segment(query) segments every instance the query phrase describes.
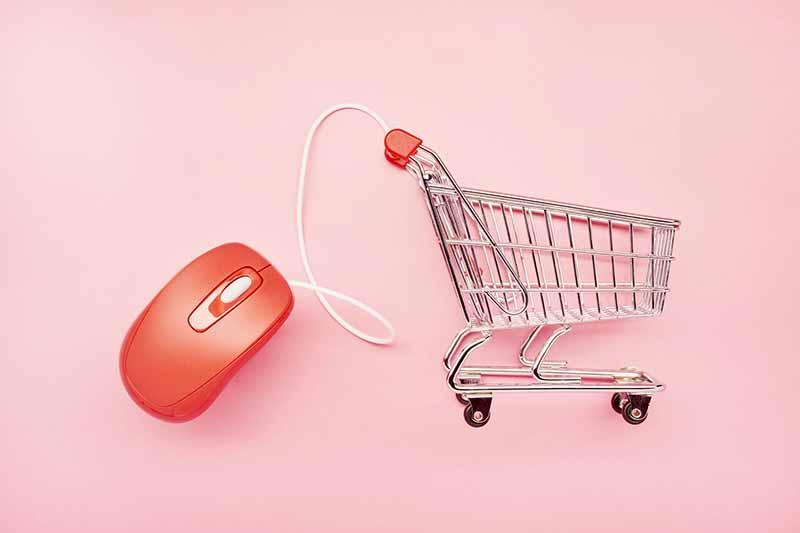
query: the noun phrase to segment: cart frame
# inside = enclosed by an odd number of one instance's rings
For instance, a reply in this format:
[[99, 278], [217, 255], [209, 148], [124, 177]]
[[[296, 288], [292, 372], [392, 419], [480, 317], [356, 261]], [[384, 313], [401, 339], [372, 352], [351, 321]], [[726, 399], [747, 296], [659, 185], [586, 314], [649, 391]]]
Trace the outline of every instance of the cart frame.
[[[570, 368], [566, 361], [545, 360], [557, 340], [572, 329], [572, 324], [609, 319], [656, 316], [662, 312], [667, 294], [674, 236], [681, 222], [675, 220], [461, 187], [439, 156], [417, 137], [398, 129], [386, 133], [385, 158], [412, 173], [420, 182], [450, 277], [467, 324], [456, 334], [443, 358], [448, 385], [465, 406], [464, 417], [469, 426], [480, 427], [488, 423], [493, 395], [502, 392], [563, 391], [612, 392], [612, 408], [631, 424], [639, 424], [647, 418], [651, 397], [665, 385], [646, 372], [630, 367], [618, 369], [590, 369]], [[519, 366], [466, 365], [472, 353], [490, 339], [494, 330], [532, 328], [518, 354]], [[527, 354], [545, 328], [553, 328], [532, 359]], [[606, 247], [599, 243], [597, 227], [608, 233]], [[623, 249], [618, 236], [615, 248], [614, 234], [622, 235], [629, 249]], [[536, 225], [546, 238], [537, 238]], [[490, 383], [487, 377], [504, 378]], [[577, 242], [581, 234], [587, 244]], [[559, 243], [558, 228], [563, 234]]]

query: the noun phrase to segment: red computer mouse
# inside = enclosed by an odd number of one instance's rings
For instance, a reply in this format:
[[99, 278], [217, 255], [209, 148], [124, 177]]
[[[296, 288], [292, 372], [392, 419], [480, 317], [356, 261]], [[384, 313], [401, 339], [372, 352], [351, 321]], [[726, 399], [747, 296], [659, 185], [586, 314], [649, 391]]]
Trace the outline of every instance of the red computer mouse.
[[271, 338], [290, 314], [295, 300], [285, 279], [267, 259], [243, 244], [229, 243], [210, 250], [187, 265], [161, 290], [133, 323], [122, 345], [120, 356], [120, 372], [127, 391], [136, 402], [149, 413], [164, 420], [179, 422], [190, 420], [206, 410], [237, 371]]

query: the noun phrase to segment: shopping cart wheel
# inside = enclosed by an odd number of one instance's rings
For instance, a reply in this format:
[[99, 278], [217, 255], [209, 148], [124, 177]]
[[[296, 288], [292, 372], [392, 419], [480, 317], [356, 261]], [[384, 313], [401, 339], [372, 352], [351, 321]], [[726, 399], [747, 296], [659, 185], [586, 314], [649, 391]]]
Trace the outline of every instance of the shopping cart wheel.
[[623, 419], [630, 424], [637, 425], [645, 421], [648, 415], [649, 405], [651, 397], [647, 396], [641, 396], [631, 395], [628, 402], [624, 406], [622, 412]]
[[469, 403], [466, 407], [464, 413], [464, 417], [469, 426], [476, 427], [482, 427], [487, 424], [490, 418], [490, 409], [492, 400], [491, 396], [486, 398], [473, 398], [469, 400]]
[[618, 414], [622, 414], [623, 410], [623, 397], [621, 393], [614, 393], [612, 396], [611, 403], [612, 409]]

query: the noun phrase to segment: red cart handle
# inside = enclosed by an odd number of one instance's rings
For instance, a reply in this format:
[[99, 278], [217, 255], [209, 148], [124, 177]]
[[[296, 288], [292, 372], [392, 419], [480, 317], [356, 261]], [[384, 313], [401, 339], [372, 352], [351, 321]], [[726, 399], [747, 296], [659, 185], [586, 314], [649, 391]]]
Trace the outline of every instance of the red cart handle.
[[388, 161], [399, 166], [404, 167], [408, 164], [409, 159], [417, 150], [422, 143], [421, 139], [401, 129], [393, 129], [386, 134], [384, 141], [385, 147], [385, 156]]

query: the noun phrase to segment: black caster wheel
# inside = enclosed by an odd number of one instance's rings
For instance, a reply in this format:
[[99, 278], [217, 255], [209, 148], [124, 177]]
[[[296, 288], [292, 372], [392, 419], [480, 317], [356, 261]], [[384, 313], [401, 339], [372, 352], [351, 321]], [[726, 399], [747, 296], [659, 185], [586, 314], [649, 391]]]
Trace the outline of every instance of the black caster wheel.
[[487, 424], [490, 418], [490, 410], [492, 399], [491, 397], [486, 398], [472, 398], [466, 406], [464, 412], [464, 418], [468, 425], [478, 428]]
[[611, 405], [613, 410], [618, 414], [623, 414], [623, 397], [621, 393], [613, 393], [611, 400]]
[[635, 425], [641, 424], [647, 419], [648, 411], [649, 397], [646, 402], [632, 400], [627, 402], [622, 409], [622, 416], [624, 420], [630, 424]]
[[464, 417], [468, 425], [473, 427], [478, 428], [482, 427], [487, 424], [490, 418], [490, 412], [476, 411], [472, 405], [467, 405], [464, 412]]
[[462, 404], [463, 405], [469, 405], [469, 401], [464, 395], [460, 393], [456, 393], [455, 396], [458, 402]]

